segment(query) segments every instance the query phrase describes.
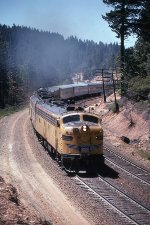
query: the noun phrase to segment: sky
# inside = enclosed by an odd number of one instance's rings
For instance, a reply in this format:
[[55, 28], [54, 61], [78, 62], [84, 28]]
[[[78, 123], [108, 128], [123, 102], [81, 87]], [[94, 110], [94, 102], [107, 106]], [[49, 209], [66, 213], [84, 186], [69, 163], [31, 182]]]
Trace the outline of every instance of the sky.
[[[24, 26], [35, 28], [46, 31], [55, 32], [61, 34], [66, 38], [73, 35], [83, 40], [92, 40], [95, 42], [99, 43], [100, 41], [104, 43], [116, 42], [120, 43], [119, 39], [115, 37], [115, 33], [111, 31], [111, 29], [106, 21], [102, 19], [102, 15], [105, 15], [105, 13], [110, 11], [110, 8], [105, 5], [102, 0], [0, 0], [0, 24], [5, 24], [11, 26], [14, 24]], [[131, 37], [125, 41], [125, 46], [128, 47], [133, 46], [136, 39]]]

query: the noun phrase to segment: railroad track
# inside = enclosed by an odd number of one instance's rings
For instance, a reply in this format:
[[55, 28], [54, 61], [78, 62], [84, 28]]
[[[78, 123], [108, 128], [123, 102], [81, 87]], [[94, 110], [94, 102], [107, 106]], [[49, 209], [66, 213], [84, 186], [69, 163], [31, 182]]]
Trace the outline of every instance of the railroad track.
[[105, 154], [106, 161], [108, 161], [114, 164], [131, 175], [135, 177], [141, 181], [143, 183], [148, 185], [149, 187], [150, 183], [150, 171], [147, 170], [139, 166], [127, 159], [110, 149], [109, 147], [105, 146], [104, 147], [105, 151], [104, 156]]
[[98, 177], [92, 179], [79, 176], [74, 177], [73, 179], [75, 179], [77, 184], [79, 185], [88, 192], [90, 197], [91, 197], [101, 204], [103, 203], [108, 210], [114, 210], [122, 220], [125, 225], [135, 224], [144, 225], [149, 225], [150, 217], [150, 212], [148, 208], [142, 205], [126, 194], [119, 189], [118, 189], [111, 184], [102, 177], [99, 174]]
[[[101, 98], [101, 96], [96, 96], [98, 97], [91, 97], [86, 99], [76, 100], [75, 103], [77, 105], [83, 105], [83, 106], [88, 104], [89, 101], [94, 101], [92, 100], [96, 101], [94, 100], [100, 100]], [[94, 104], [94, 103], [93, 102], [93, 104]]]

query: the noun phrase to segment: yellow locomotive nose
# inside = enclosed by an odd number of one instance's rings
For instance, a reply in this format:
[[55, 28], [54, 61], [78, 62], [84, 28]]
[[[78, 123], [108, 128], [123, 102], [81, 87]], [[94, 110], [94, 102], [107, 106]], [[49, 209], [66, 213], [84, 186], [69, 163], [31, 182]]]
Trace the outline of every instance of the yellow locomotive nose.
[[73, 128], [73, 134], [76, 134], [74, 135], [79, 134], [80, 130], [77, 128]]

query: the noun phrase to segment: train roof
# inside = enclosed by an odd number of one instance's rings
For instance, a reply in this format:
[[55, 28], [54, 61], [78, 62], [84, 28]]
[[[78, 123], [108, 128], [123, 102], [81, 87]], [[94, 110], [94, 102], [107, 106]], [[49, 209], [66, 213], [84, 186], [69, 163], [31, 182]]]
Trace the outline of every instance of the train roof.
[[59, 90], [59, 87], [57, 86], [51, 86], [53, 87], [48, 87], [48, 91], [51, 92], [53, 92]]
[[86, 112], [85, 111], [80, 109], [80, 106], [79, 109], [77, 107], [75, 111], [72, 109], [72, 112], [69, 108], [69, 110], [67, 109], [70, 107], [70, 108], [74, 106], [70, 106], [72, 105], [69, 106], [63, 102], [64, 101], [55, 101], [47, 102], [49, 101], [44, 101], [41, 99], [36, 95], [32, 95], [29, 99], [37, 105], [37, 108], [41, 109], [47, 113], [52, 115], [52, 116], [56, 118], [60, 118], [60, 116], [67, 116], [69, 113], [69, 115], [73, 114], [84, 113], [96, 116], [98, 116], [92, 113]]
[[41, 106], [48, 111], [52, 115], [57, 118], [60, 118], [60, 116], [64, 117], [68, 115], [80, 114], [82, 113], [98, 117], [96, 114], [91, 113], [84, 111], [77, 110], [75, 111], [68, 111], [67, 109], [67, 105], [64, 105], [64, 108], [63, 106], [59, 106], [55, 104], [50, 104], [50, 105], [46, 103], [44, 104], [41, 105]]
[[56, 91], [60, 89], [63, 89], [75, 87], [88, 86], [88, 83], [81, 82], [79, 83], [73, 84], [75, 83], [71, 84], [61, 85], [50, 87], [48, 87], [48, 91], [52, 91], [52, 92]]
[[78, 82], [80, 83], [72, 84], [61, 85], [50, 87], [48, 87], [48, 91], [50, 92], [54, 92], [59, 90], [60, 89], [65, 89], [69, 88], [76, 87], [89, 86], [87, 85], [91, 86], [93, 86], [97, 85], [95, 86], [102, 85], [102, 82], [95, 83], [97, 82], [93, 83], [89, 83], [91, 82], [86, 83], [82, 82]]
[[41, 105], [43, 106], [43, 107], [50, 112], [54, 114], [58, 117], [64, 113], [67, 112], [65, 105], [63, 108], [63, 106], [59, 106], [55, 104], [52, 103], [50, 104], [45, 103]]
[[88, 83], [89, 86], [97, 86], [102, 85], [102, 82], [97, 82], [93, 83]]
[[32, 95], [30, 98], [31, 101], [35, 103], [36, 103], [38, 108], [42, 108], [43, 110], [43, 108], [47, 111], [51, 113], [56, 115], [56, 117], [59, 116], [59, 115], [64, 113], [68, 111], [67, 110], [65, 104], [64, 105], [60, 105], [63, 103], [61, 101], [57, 101], [57, 103], [55, 103], [56, 101], [49, 102], [47, 101], [49, 100], [45, 101], [38, 97], [38, 95], [34, 94], [36, 95]]

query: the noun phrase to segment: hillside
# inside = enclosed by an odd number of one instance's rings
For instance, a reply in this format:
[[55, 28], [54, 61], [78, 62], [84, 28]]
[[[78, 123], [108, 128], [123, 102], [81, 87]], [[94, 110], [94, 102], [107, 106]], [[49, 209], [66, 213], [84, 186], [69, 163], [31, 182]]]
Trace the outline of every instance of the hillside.
[[[115, 150], [120, 152], [131, 159], [138, 163], [142, 164], [144, 166], [149, 166], [150, 154], [150, 109], [148, 105], [145, 109], [141, 109], [138, 104], [134, 104], [126, 99], [121, 99], [118, 95], [117, 97], [119, 103], [122, 104], [118, 113], [113, 113], [112, 109], [114, 102], [113, 95], [107, 99], [106, 105], [103, 101], [99, 103], [95, 110], [102, 116], [102, 122], [104, 130], [105, 140], [105, 144], [114, 146]], [[122, 140], [123, 136], [128, 137], [131, 143], [127, 144]]]

